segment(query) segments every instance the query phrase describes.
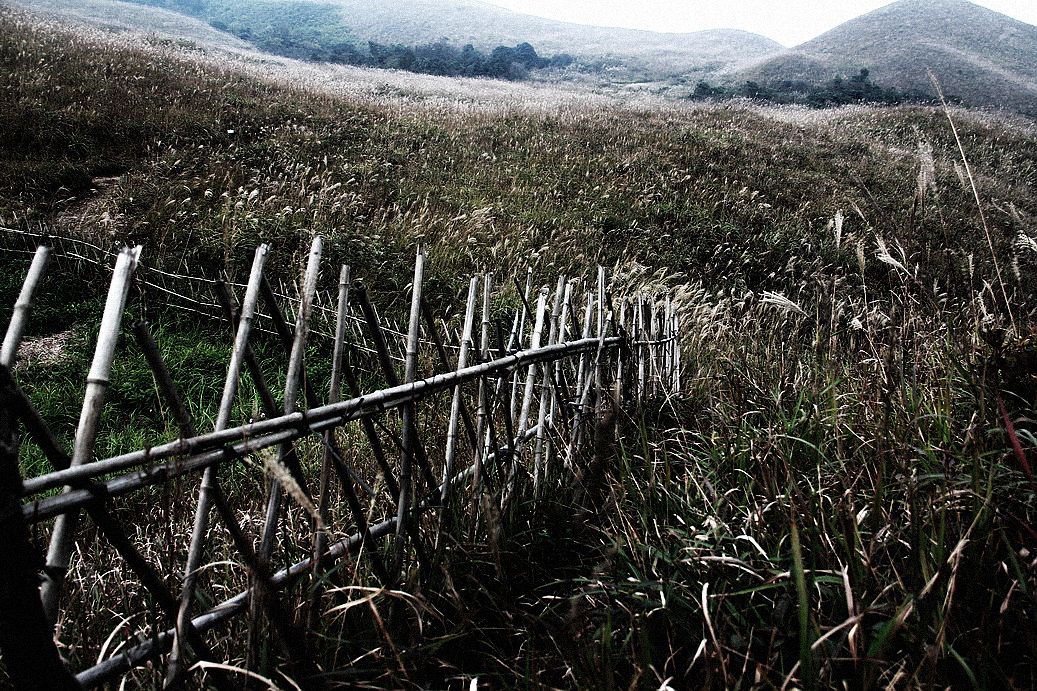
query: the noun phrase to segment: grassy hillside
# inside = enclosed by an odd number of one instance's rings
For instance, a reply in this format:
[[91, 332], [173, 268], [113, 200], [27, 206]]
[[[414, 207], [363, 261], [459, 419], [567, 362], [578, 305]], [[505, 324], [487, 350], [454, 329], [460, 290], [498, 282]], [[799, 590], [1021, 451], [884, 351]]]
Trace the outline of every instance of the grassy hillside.
[[[315, 232], [324, 235], [328, 263], [349, 262], [390, 312], [403, 309], [413, 247], [419, 238], [430, 246], [428, 286], [436, 305], [453, 304], [469, 273], [489, 267], [504, 281], [532, 266], [538, 281], [615, 266], [620, 282], [645, 282], [673, 292], [684, 322], [689, 391], [679, 399], [651, 401], [623, 417], [611, 464], [588, 502], [562, 495], [514, 505], [492, 540], [451, 533], [441, 569], [424, 590], [405, 582], [423, 616], [421, 630], [382, 592], [346, 619], [329, 616], [313, 655], [336, 683], [382, 687], [510, 686], [688, 688], [872, 685], [1028, 688], [1037, 683], [1037, 487], [1029, 473], [1037, 446], [1034, 270], [1037, 266], [1037, 133], [1031, 120], [954, 109], [948, 114], [928, 107], [850, 108], [825, 111], [729, 104], [690, 106], [649, 99], [627, 101], [545, 88], [395, 75], [213, 54], [127, 38], [74, 34], [7, 11], [0, 13], [0, 85], [9, 103], [0, 113], [0, 222], [77, 234], [103, 244], [141, 242], [148, 265], [211, 274], [223, 267], [240, 275], [258, 241], [274, 243], [274, 277], [294, 279], [294, 260]], [[74, 272], [46, 285], [29, 338], [66, 334], [70, 345], [57, 363], [23, 363], [17, 375], [67, 442], [98, 306]], [[191, 380], [201, 420], [210, 413], [214, 385], [202, 365], [222, 362], [227, 349], [221, 330], [152, 306], [178, 377]], [[152, 398], [150, 375], [126, 357], [103, 426], [106, 450], [171, 433]], [[112, 629], [146, 632], [151, 620], [120, 621], [144, 597], [132, 584], [77, 561], [70, 577], [103, 601], [114, 618], [84, 632], [63, 631], [65, 650], [79, 662], [97, 659]], [[16, 296], [20, 260], [0, 280], [0, 323]], [[239, 630], [213, 643], [227, 661], [240, 665]], [[83, 541], [101, 566], [111, 555], [99, 541]], [[171, 561], [178, 547], [155, 544], [148, 554]], [[244, 495], [262, 482], [248, 475], [232, 490]], [[154, 673], [142, 669], [130, 684], [152, 684]]]
[[877, 83], [907, 91], [934, 92], [927, 72], [932, 69], [946, 93], [975, 105], [994, 105], [1037, 115], [1037, 60], [1037, 28], [962, 0], [901, 0], [845, 24], [742, 73], [740, 77], [763, 81], [806, 80], [823, 83], [836, 74], [851, 75], [866, 67]]

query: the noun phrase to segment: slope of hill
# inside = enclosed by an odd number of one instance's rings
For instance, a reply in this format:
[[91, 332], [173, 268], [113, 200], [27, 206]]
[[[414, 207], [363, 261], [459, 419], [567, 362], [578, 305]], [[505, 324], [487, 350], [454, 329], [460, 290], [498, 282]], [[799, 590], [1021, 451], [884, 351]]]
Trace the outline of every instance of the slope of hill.
[[249, 47], [246, 42], [228, 33], [220, 31], [203, 22], [179, 13], [158, 8], [111, 0], [0, 0], [0, 7], [15, 7], [52, 20], [70, 21], [111, 32], [151, 33], [166, 38], [192, 42], [212, 48], [235, 50], [245, 50]]
[[[977, 185], [974, 196], [943, 110], [928, 108], [779, 109], [747, 103], [692, 105], [647, 98], [631, 103], [539, 85], [438, 78], [225, 54], [124, 34], [73, 33], [0, 9], [0, 225], [75, 234], [103, 246], [141, 242], [148, 267], [240, 277], [260, 240], [274, 244], [267, 275], [294, 284], [296, 260], [316, 232], [325, 238], [325, 263], [349, 263], [390, 315], [405, 314], [415, 243], [428, 246], [427, 296], [432, 306], [454, 303], [473, 272], [493, 269], [498, 284], [583, 276], [614, 266], [614, 288], [652, 282], [654, 301], [671, 294], [683, 324], [684, 390], [618, 416], [620, 438], [588, 425], [603, 463], [580, 458], [561, 472], [579, 477], [576, 491], [555, 491], [474, 516], [448, 507], [417, 529], [438, 558], [434, 568], [410, 570], [390, 591], [360, 556], [330, 575], [308, 643], [323, 675], [298, 678], [298, 687], [690, 688], [875, 686], [1037, 688], [1037, 500], [1026, 459], [1034, 454], [1037, 365], [998, 325], [1031, 334], [1036, 320], [1037, 123], [1018, 116], [951, 108]], [[55, 362], [26, 363], [18, 382], [68, 449], [89, 363], [107, 279], [55, 260], [34, 300], [28, 338], [64, 334], [68, 344]], [[112, 658], [168, 626], [154, 599], [117, 567], [110, 544], [84, 519], [72, 569], [60, 644], [74, 665]], [[199, 429], [213, 420], [222, 381], [206, 373], [229, 358], [230, 330], [139, 298], [135, 287], [132, 311], [155, 327], [174, 378], [193, 376], [185, 396]], [[95, 452], [106, 455], [178, 434], [133, 338], [120, 342]], [[159, 574], [180, 574], [191, 522], [194, 481], [161, 493], [114, 498], [112, 512], [169, 532], [130, 533]], [[262, 464], [242, 464], [225, 478], [228, 495], [248, 502], [242, 521], [250, 539], [266, 505]], [[215, 661], [247, 665], [244, 627], [217, 625], [206, 633]], [[487, 467], [486, 507], [495, 506], [511, 465], [518, 488], [532, 485], [531, 469], [514, 456]], [[0, 251], [0, 325], [19, 295], [24, 256]], [[260, 335], [254, 351], [267, 372], [283, 373], [285, 354], [273, 334]], [[342, 438], [357, 469], [376, 472], [365, 436], [355, 428]], [[290, 663], [275, 641], [248, 672], [272, 678]], [[307, 382], [324, 391], [331, 352], [307, 349]], [[313, 530], [293, 506], [294, 525], [281, 536], [309, 556]], [[125, 686], [158, 689], [165, 666], [136, 666]], [[248, 580], [230, 548], [209, 551], [210, 566]], [[495, 447], [508, 411], [506, 390], [487, 408]], [[494, 352], [507, 348], [508, 304], [495, 304]], [[235, 419], [248, 420], [260, 404], [243, 377]], [[314, 602], [313, 588], [301, 587], [279, 599], [294, 613]], [[381, 416], [377, 433], [396, 457], [397, 419]], [[298, 445], [307, 467], [318, 467], [324, 447], [317, 441]], [[558, 415], [585, 415], [577, 401], [558, 396]], [[529, 95], [524, 103], [484, 95], [481, 88]], [[45, 460], [27, 439], [24, 463]], [[333, 290], [338, 272], [325, 272], [321, 286]], [[1007, 270], [999, 282], [991, 248]], [[205, 600], [219, 594], [205, 575]], [[473, 381], [463, 391], [475, 411]], [[357, 92], [366, 77], [373, 95]]]
[[1033, 115], [1037, 113], [1037, 28], [963, 0], [902, 0], [844, 24], [816, 38], [740, 73], [738, 78], [762, 81], [800, 80], [825, 81], [837, 74], [854, 74], [866, 67], [876, 83], [909, 91], [934, 92], [927, 70], [936, 75], [945, 93], [970, 104], [1001, 106]]
[[[738, 30], [715, 30], [684, 34], [671, 34], [570, 24], [522, 14], [473, 0], [391, 0], [376, 3], [369, 0], [330, 0], [318, 4], [302, 0], [285, 9], [309, 9], [327, 16], [329, 8], [340, 8], [341, 25], [327, 19], [317, 28], [320, 32], [365, 44], [370, 41], [388, 44], [421, 45], [445, 40], [456, 46], [470, 44], [482, 51], [529, 42], [543, 55], [572, 54], [586, 66], [600, 68], [611, 81], [651, 80], [677, 76], [692, 78], [715, 78], [779, 52], [782, 46], [762, 36]], [[108, 28], [134, 28], [197, 38], [204, 33], [214, 44], [235, 38], [208, 28], [202, 21], [177, 21], [177, 14], [150, 6], [168, 4], [159, 0], [116, 1], [111, 0], [0, 0], [0, 4], [12, 4], [34, 12], [44, 12], [51, 16], [66, 16]], [[234, 17], [234, 3], [197, 3], [198, 8], [215, 8], [213, 12], [194, 12], [199, 17], [209, 14], [219, 19], [213, 25], [239, 29], [250, 22], [255, 25], [256, 5], [240, 4], [240, 13]], [[260, 3], [268, 13], [275, 3]], [[270, 30], [269, 22], [262, 22], [261, 32]], [[178, 9], [178, 2], [169, 2], [170, 9]]]

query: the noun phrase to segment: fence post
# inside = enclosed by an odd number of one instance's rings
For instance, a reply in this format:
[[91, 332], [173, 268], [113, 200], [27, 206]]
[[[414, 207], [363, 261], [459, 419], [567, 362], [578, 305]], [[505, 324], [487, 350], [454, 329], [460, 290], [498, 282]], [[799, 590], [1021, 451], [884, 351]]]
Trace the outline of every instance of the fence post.
[[25, 328], [32, 297], [46, 267], [50, 249], [39, 246], [17, 300], [0, 352], [0, 366], [3, 370], [3, 383], [0, 387], [0, 551], [4, 556], [4, 564], [0, 571], [0, 649], [10, 681], [18, 691], [40, 688], [52, 688], [59, 691], [78, 689], [79, 685], [64, 664], [55, 645], [53, 631], [43, 607], [40, 594], [37, 555], [31, 542], [29, 530], [21, 511], [22, 481], [19, 466], [19, 444], [11, 387], [8, 383], [13, 381], [7, 369], [13, 362]]
[[[181, 598], [172, 648], [169, 656], [165, 684], [167, 688], [178, 683], [183, 675], [186, 652], [184, 639], [192, 620], [191, 613], [198, 571], [202, 565], [205, 538], [208, 531], [210, 512], [216, 487], [216, 466], [211, 466], [205, 470], [199, 492], [192, 534], [184, 576]], [[259, 286], [269, 247], [264, 244], [257, 248], [252, 267], [248, 287], [242, 306], [235, 341], [227, 371], [218, 415], [214, 427], [216, 431], [224, 430], [229, 424], [238, 387], [241, 369], [251, 332], [252, 322], [259, 296]]]
[[[104, 395], [107, 389], [122, 317], [129, 290], [131, 277], [139, 258], [141, 246], [131, 249], [126, 247], [118, 257], [103, 315], [93, 361], [87, 379], [87, 384], [71, 462], [74, 467], [90, 462], [97, 431], [97, 424], [102, 411]], [[67, 569], [79, 515], [77, 511], [64, 514], [56, 519], [47, 556], [47, 567], [41, 593], [44, 609], [51, 624], [56, 624], [59, 608], [60, 592]]]
[[41, 245], [37, 249], [14, 307], [13, 312], [0, 349], [0, 364], [10, 368], [13, 364], [18, 347], [21, 342], [27, 321], [32, 297], [46, 269], [50, 254], [49, 248]]
[[[472, 486], [474, 507], [473, 512], [472, 532], [473, 538], [478, 525], [482, 500], [482, 475], [484, 459], [488, 441], [484, 443], [484, 435], [488, 437], [489, 416], [488, 409], [487, 378], [481, 374], [478, 379], [478, 391], [476, 436], [473, 451], [473, 469]], [[487, 362], [490, 358], [490, 310], [492, 286], [492, 273], [486, 272], [483, 277], [483, 292], [480, 343], [478, 354], [479, 362]]]
[[[541, 475], [547, 472], [543, 466], [543, 459], [549, 408], [554, 403], [554, 389], [550, 384], [554, 379], [555, 363], [545, 363], [542, 367], [543, 373], [541, 379], [541, 392], [539, 401], [537, 431], [534, 454], [533, 475], [535, 496], [539, 494]], [[548, 346], [560, 342], [559, 331], [559, 321], [561, 313], [563, 296], [565, 288], [565, 277], [560, 275], [557, 281], [551, 313], [550, 329], [548, 339]]]
[[[296, 318], [295, 333], [289, 360], [284, 396], [284, 414], [291, 414], [295, 411], [300, 390], [303, 385], [305, 352], [308, 334], [309, 323], [319, 270], [322, 251], [322, 239], [317, 235], [312, 242], [300, 297], [300, 302]], [[284, 488], [281, 481], [272, 476], [264, 529], [259, 552], [261, 559], [269, 560], [276, 540]], [[283, 468], [286, 460], [291, 453], [292, 443], [282, 444], [278, 452], [276, 463]]]
[[[406, 528], [409, 522], [410, 496], [412, 489], [412, 468], [415, 456], [416, 434], [416, 404], [408, 403], [403, 408], [400, 489], [397, 511], [396, 540], [394, 561], [392, 574], [398, 578], [403, 566]], [[405, 376], [404, 383], [409, 384], [415, 382], [417, 371], [417, 355], [420, 325], [420, 310], [425, 259], [423, 248], [419, 245], [417, 250], [412, 287], [412, 298], [405, 366]]]
[[[449, 493], [453, 476], [454, 461], [458, 432], [458, 422], [461, 406], [461, 387], [458, 385], [454, 387], [447, 433], [444, 461], [443, 485], [441, 501], [445, 510], [449, 497]], [[474, 317], [478, 286], [478, 277], [473, 277], [470, 281], [457, 365], [458, 370], [464, 369], [467, 365], [468, 354], [471, 348]]]

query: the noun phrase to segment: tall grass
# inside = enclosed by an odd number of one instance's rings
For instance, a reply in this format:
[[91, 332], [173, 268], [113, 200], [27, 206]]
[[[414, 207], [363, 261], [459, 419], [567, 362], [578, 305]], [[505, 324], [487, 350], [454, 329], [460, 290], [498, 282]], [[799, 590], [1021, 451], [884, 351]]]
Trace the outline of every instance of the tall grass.
[[[235, 273], [260, 239], [281, 248], [273, 274], [289, 282], [312, 233], [324, 234], [329, 262], [350, 262], [390, 315], [402, 313], [412, 245], [420, 237], [430, 249], [427, 294], [453, 325], [467, 275], [488, 267], [550, 280], [559, 273], [581, 276], [599, 262], [615, 268], [614, 290], [645, 284], [672, 293], [682, 320], [688, 390], [683, 397], [627, 405], [604, 473], [583, 475], [581, 492], [568, 470], [541, 480], [567, 489], [513, 502], [472, 530], [472, 517], [455, 506], [434, 570], [412, 572], [396, 591], [377, 590], [364, 560], [346, 561], [328, 578], [310, 668], [269, 646], [261, 673], [273, 680], [384, 687], [530, 686], [612, 688], [1032, 687], [1036, 685], [1037, 489], [1025, 470], [1037, 447], [1033, 267], [1037, 139], [1032, 121], [953, 109], [957, 138], [939, 110], [855, 108], [819, 113], [743, 105], [688, 107], [489, 84], [479, 86], [291, 64], [213, 66], [216, 57], [99, 36], [84, 38], [4, 12], [0, 60], [12, 107], [0, 111], [0, 215], [8, 224], [54, 227], [102, 242], [144, 241], [145, 260], [174, 270]], [[161, 624], [146, 596], [88, 525], [70, 577], [78, 596], [59, 637], [78, 666], [107, 655]], [[40, 302], [31, 339], [72, 331], [59, 363], [23, 361], [18, 377], [66, 436], [97, 308], [88, 276], [61, 274]], [[216, 405], [211, 376], [228, 351], [223, 329], [147, 306], [200, 427]], [[117, 510], [173, 586], [183, 557], [191, 482], [142, 495]], [[139, 443], [126, 421], [149, 441], [173, 434], [129, 345], [110, 397], [109, 447]], [[248, 465], [228, 481], [241, 522], [254, 535], [262, 519], [263, 473]], [[228, 664], [243, 667], [247, 623], [222, 628], [215, 646]], [[227, 589], [248, 584], [243, 565], [217, 556], [207, 567]], [[293, 507], [286, 549], [306, 554], [309, 521]], [[359, 468], [370, 462], [366, 437], [352, 429], [340, 440]], [[283, 359], [276, 345], [256, 346], [271, 375]], [[11, 305], [18, 283], [15, 272], [0, 278], [2, 305]], [[137, 669], [130, 683], [156, 685], [161, 669]], [[438, 400], [424, 421], [436, 430], [447, 404]], [[252, 392], [245, 390], [238, 418], [254, 415]], [[343, 507], [328, 525], [349, 524]], [[994, 287], [995, 256], [1005, 288]]]

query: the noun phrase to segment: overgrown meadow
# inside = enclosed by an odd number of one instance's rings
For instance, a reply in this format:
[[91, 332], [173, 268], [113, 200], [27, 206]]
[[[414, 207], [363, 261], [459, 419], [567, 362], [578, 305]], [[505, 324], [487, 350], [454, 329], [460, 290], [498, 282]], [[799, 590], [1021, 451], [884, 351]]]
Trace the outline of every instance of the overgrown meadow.
[[[380, 687], [483, 687], [690, 688], [1031, 688], [1037, 684], [1037, 553], [1035, 271], [1037, 267], [1037, 125], [1013, 114], [920, 107], [856, 107], [817, 111], [733, 102], [697, 105], [470, 80], [456, 81], [221, 54], [156, 38], [68, 31], [7, 10], [0, 13], [0, 226], [81, 237], [102, 246], [141, 243], [147, 265], [197, 276], [241, 278], [257, 243], [274, 245], [273, 276], [290, 285], [313, 234], [324, 236], [329, 264], [349, 263], [388, 314], [404, 315], [414, 245], [429, 247], [429, 301], [454, 327], [468, 275], [490, 269], [506, 284], [529, 269], [543, 283], [608, 267], [615, 290], [644, 283], [673, 294], [682, 318], [687, 392], [627, 406], [606, 472], [583, 491], [514, 503], [493, 531], [472, 537], [460, 508], [439, 567], [395, 592], [353, 590], [375, 582], [360, 566], [342, 571], [338, 597], [363, 603], [346, 609], [332, 596], [314, 638], [316, 672], [272, 654], [262, 671], [279, 682]], [[104, 275], [60, 263], [44, 284], [17, 379], [66, 443], [71, 440], [104, 288]], [[62, 628], [64, 650], [79, 667], [113, 652], [112, 629], [143, 636], [160, 618], [86, 526], [73, 575], [86, 598], [66, 619], [83, 622], [103, 602], [102, 622]], [[152, 323], [200, 426], [214, 416], [230, 330], [147, 302], [133, 308]], [[154, 396], [150, 375], [126, 342], [100, 444], [106, 455], [176, 435]], [[173, 495], [149, 504], [168, 535], [142, 545], [176, 585], [188, 517]], [[261, 470], [245, 468], [233, 488], [248, 521], [258, 519]], [[1, 313], [6, 322], [27, 261], [4, 251]], [[231, 665], [243, 664], [234, 629], [221, 631], [217, 647]], [[313, 379], [326, 377], [328, 347], [315, 345]], [[285, 359], [273, 343], [258, 348], [272, 373]], [[151, 669], [136, 672], [135, 684], [156, 684], [162, 675]], [[237, 415], [246, 419], [255, 403], [247, 387]], [[42, 470], [30, 448], [25, 471]]]

